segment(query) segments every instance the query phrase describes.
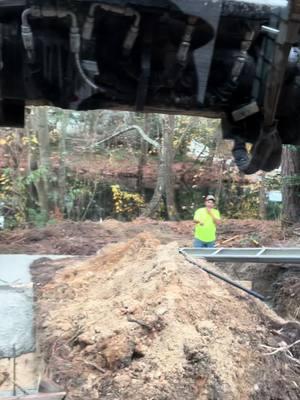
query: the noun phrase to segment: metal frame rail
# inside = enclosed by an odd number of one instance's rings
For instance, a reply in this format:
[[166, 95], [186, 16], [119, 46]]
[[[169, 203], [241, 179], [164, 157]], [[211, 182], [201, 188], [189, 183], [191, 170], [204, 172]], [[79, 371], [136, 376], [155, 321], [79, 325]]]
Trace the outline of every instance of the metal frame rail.
[[286, 263], [291, 264], [300, 264], [300, 248], [264, 248], [182, 248], [178, 251], [195, 259], [203, 258], [209, 261], [218, 262], [244, 262], [267, 263], [277, 263], [282, 264]]

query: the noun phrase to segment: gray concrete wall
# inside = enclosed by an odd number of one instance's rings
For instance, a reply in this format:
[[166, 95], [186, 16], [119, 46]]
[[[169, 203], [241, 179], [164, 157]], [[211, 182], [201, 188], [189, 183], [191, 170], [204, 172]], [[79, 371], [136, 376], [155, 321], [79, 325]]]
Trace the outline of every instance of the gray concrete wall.
[[31, 352], [35, 350], [35, 337], [33, 323], [34, 319], [33, 310], [33, 294], [30, 271], [30, 266], [33, 261], [42, 257], [48, 257], [52, 259], [65, 257], [63, 256], [18, 255], [0, 255], [0, 358], [7, 358]]

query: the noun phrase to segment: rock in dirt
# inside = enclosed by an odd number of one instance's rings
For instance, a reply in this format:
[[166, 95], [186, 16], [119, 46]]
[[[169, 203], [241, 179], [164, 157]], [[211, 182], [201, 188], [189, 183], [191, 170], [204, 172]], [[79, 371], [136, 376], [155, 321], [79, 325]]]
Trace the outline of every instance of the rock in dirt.
[[204, 399], [219, 400], [262, 399], [295, 400], [300, 398], [299, 365], [284, 352], [268, 355], [269, 349], [279, 347], [282, 339], [275, 328], [285, 322], [258, 300], [208, 275], [200, 269], [188, 263], [178, 252], [178, 245], [174, 242], [162, 245], [156, 238], [148, 234], [140, 234], [126, 242], [105, 246], [96, 256], [80, 261], [65, 260], [65, 267], [58, 269], [43, 282], [38, 280], [39, 270], [35, 265], [35, 278], [40, 284], [35, 286], [37, 306], [37, 326], [39, 346], [50, 376], [54, 381], [66, 387], [68, 400], [96, 399], [117, 400], [200, 400]]

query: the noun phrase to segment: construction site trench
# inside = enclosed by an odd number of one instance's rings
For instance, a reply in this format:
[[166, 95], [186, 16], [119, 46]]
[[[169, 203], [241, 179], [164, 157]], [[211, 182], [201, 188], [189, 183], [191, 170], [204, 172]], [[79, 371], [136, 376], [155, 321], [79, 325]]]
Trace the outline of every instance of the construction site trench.
[[[110, 220], [100, 224], [65, 224], [58, 229], [48, 228], [14, 234], [15, 249], [32, 252], [33, 247], [41, 253], [20, 258], [30, 257], [32, 286], [31, 305], [34, 315], [28, 327], [34, 338], [36, 353], [31, 354], [32, 344], [25, 334], [20, 336], [28, 347], [22, 350], [15, 344], [11, 353], [0, 360], [0, 396], [12, 394], [12, 389], [21, 394], [23, 388], [28, 394], [30, 376], [34, 378], [34, 390], [38, 389], [38, 379], [56, 384], [55, 390], [67, 391], [66, 399], [75, 400], [88, 398], [113, 400], [118, 399], [192, 400], [205, 399], [298, 399], [300, 395], [299, 375], [300, 371], [299, 274], [299, 268], [290, 265], [243, 263], [208, 263], [201, 260], [202, 265], [262, 294], [267, 298], [264, 302], [212, 276], [186, 260], [178, 253], [178, 249], [191, 244], [191, 226], [187, 224], [156, 223], [148, 220], [126, 223]], [[11, 266], [15, 275], [9, 280], [3, 276], [1, 283], [28, 290], [31, 281], [21, 281], [22, 270], [15, 260]], [[220, 235], [220, 242], [236, 235], [232, 223], [230, 236], [225, 225]], [[46, 254], [62, 254], [63, 250], [73, 258], [52, 258]], [[0, 248], [9, 239], [0, 237]], [[3, 351], [3, 336], [13, 337], [2, 334], [0, 346]], [[10, 312], [21, 322], [17, 312]], [[260, 245], [275, 244], [273, 227], [273, 242]], [[0, 319], [9, 321], [5, 315]]]

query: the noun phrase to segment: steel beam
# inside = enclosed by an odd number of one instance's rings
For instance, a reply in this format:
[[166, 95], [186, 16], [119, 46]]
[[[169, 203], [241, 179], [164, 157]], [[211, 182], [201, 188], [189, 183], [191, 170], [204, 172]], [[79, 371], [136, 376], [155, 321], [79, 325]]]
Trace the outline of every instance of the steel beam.
[[241, 262], [270, 263], [276, 263], [281, 264], [285, 263], [294, 264], [300, 264], [300, 248], [270, 248], [264, 247], [266, 248], [180, 248], [180, 252], [196, 259], [203, 258], [208, 261]]

